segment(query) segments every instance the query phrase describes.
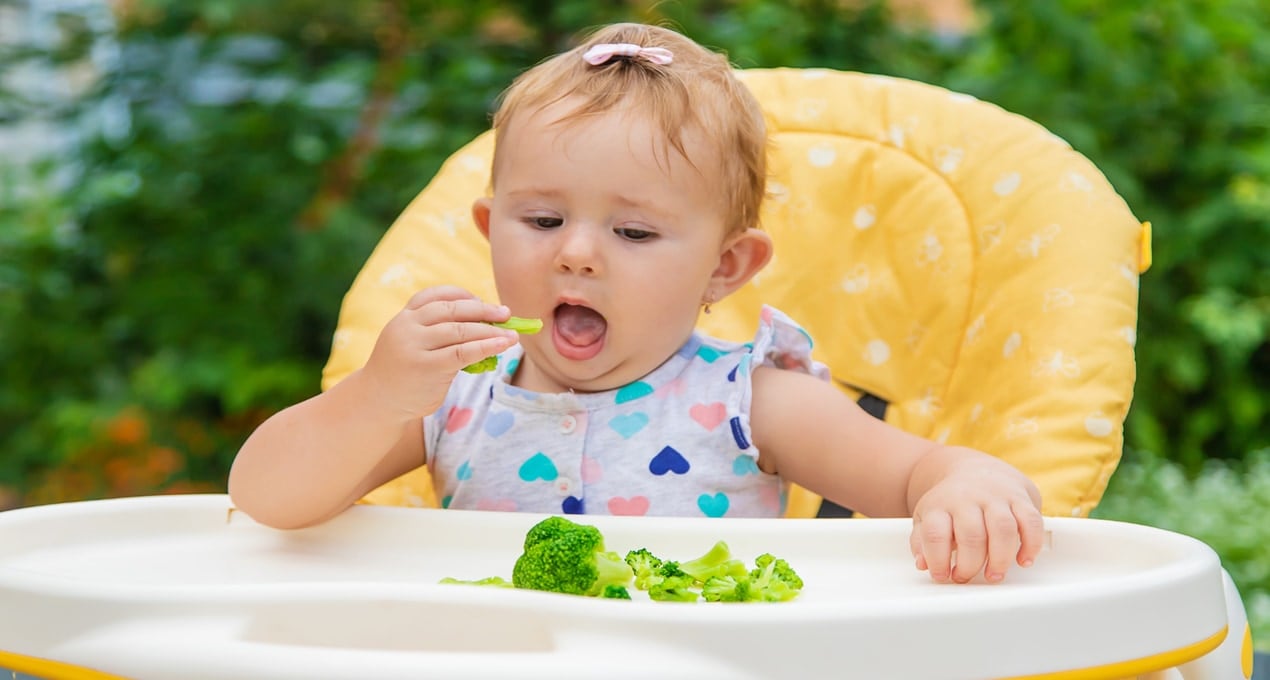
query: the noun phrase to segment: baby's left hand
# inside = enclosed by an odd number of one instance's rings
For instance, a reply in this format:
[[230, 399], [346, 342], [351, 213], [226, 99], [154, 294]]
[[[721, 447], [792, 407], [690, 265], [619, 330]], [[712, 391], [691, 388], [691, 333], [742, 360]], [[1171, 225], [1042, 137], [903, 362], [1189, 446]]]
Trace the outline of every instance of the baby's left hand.
[[1044, 533], [1039, 490], [1029, 479], [1002, 461], [985, 456], [976, 460], [962, 460], [920, 498], [914, 509], [910, 544], [918, 570], [928, 570], [932, 579], [937, 582], [967, 583], [981, 571], [989, 583], [1003, 580], [1012, 561], [1023, 567], [1031, 566], [1042, 546]]

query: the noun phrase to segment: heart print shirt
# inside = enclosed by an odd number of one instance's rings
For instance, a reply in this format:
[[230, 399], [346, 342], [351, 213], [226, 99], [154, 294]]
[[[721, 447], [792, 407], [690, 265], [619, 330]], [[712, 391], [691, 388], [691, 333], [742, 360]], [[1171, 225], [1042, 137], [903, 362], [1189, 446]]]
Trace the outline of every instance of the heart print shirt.
[[828, 368], [811, 359], [812, 340], [803, 329], [778, 310], [764, 306], [754, 341], [736, 344], [695, 333], [671, 358], [640, 380], [608, 392], [541, 394], [510, 385], [523, 349], [518, 345], [499, 356], [497, 369], [479, 374], [459, 372], [441, 408], [424, 419], [427, 465], [443, 507], [544, 513], [732, 517], [777, 517], [783, 513], [786, 487], [779, 478], [761, 472], [750, 431], [751, 373], [760, 364], [801, 371], [828, 380]]

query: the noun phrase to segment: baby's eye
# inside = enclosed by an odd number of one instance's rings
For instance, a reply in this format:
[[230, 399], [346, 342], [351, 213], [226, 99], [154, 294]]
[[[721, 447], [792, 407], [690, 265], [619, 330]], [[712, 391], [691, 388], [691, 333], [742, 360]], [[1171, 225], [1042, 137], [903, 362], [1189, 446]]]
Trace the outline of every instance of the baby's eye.
[[634, 228], [618, 228], [614, 230], [618, 235], [627, 240], [637, 242], [650, 240], [656, 236], [655, 232]]
[[544, 216], [533, 216], [525, 219], [528, 224], [540, 229], [552, 229], [557, 228], [563, 225], [563, 218]]

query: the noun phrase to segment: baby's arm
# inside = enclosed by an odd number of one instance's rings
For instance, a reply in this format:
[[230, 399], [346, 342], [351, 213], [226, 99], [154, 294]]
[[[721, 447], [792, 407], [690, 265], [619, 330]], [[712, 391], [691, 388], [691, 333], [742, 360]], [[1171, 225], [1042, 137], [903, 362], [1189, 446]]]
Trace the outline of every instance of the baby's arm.
[[939, 445], [896, 428], [866, 414], [859, 406], [833, 385], [804, 374], [765, 367], [755, 370], [751, 419], [753, 438], [760, 451], [759, 468], [778, 475], [835, 502], [873, 517], [912, 516], [914, 521], [910, 542], [918, 569], [928, 569], [934, 581], [967, 582], [982, 570], [990, 582], [1003, 578], [1011, 561], [1030, 566], [1040, 549], [1043, 533], [1039, 491], [1029, 479], [1004, 461], [972, 449]]
[[422, 290], [384, 327], [365, 366], [322, 394], [292, 406], [270, 417], [251, 435], [237, 454], [229, 476], [229, 493], [236, 506], [261, 523], [280, 528], [296, 528], [320, 523], [338, 514], [371, 489], [425, 463], [421, 418], [439, 408], [457, 372], [466, 365], [503, 351], [517, 342], [517, 332], [489, 324], [509, 319], [509, 309], [479, 301], [462, 288], [444, 287]]

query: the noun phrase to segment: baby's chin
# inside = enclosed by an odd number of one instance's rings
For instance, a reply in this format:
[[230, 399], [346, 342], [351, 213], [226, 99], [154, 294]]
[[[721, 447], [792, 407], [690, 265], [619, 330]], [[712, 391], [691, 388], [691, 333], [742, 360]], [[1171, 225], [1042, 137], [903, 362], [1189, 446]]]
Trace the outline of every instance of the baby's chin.
[[573, 392], [578, 393], [595, 393], [616, 390], [639, 380], [653, 371], [666, 360], [647, 356], [629, 356], [625, 358], [616, 356], [611, 347], [586, 361], [572, 360], [555, 351], [554, 345], [536, 350], [527, 346], [521, 367], [512, 382], [517, 386], [536, 392], [553, 393]]

